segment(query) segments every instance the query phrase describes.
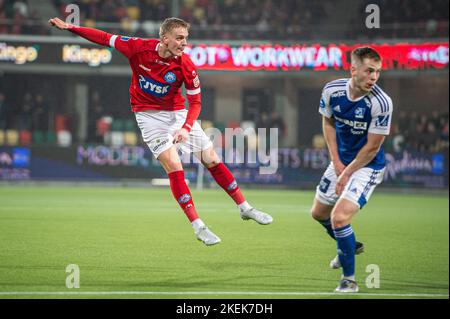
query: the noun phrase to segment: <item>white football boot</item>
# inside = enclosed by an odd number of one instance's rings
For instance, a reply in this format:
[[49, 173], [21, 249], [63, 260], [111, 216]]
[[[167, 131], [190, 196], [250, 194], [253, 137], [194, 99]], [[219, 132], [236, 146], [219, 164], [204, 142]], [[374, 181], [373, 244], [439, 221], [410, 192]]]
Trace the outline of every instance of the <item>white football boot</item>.
[[201, 226], [195, 233], [196, 236], [199, 241], [202, 241], [205, 245], [209, 246], [217, 244], [221, 242], [221, 239], [211, 231], [209, 230], [207, 226]]
[[254, 208], [251, 208], [247, 210], [240, 210], [240, 215], [243, 220], [247, 220], [251, 219], [262, 225], [267, 225], [271, 223], [272, 223], [273, 219], [271, 216]]
[[357, 283], [355, 281], [348, 279], [342, 279], [339, 284], [337, 288], [336, 287], [335, 292], [340, 293], [357, 293], [359, 290]]

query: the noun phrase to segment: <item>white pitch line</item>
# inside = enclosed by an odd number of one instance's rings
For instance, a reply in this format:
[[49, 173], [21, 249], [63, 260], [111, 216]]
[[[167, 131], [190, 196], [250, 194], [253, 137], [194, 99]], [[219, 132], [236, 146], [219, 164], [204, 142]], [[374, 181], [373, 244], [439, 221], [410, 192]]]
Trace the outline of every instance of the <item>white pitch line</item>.
[[223, 292], [217, 291], [218, 292], [211, 291], [201, 292], [197, 291], [189, 292], [190, 291], [182, 292], [152, 291], [87, 291], [83, 292], [75, 291], [39, 292], [40, 291], [32, 292], [23, 292], [17, 291], [15, 292], [0, 292], [0, 296], [25, 295], [257, 295], [280, 296], [367, 296], [390, 297], [449, 297], [449, 294], [438, 294], [416, 293], [409, 293], [405, 294], [395, 293], [390, 294], [388, 293], [345, 293], [345, 294], [326, 292], [237, 292], [227, 291]]

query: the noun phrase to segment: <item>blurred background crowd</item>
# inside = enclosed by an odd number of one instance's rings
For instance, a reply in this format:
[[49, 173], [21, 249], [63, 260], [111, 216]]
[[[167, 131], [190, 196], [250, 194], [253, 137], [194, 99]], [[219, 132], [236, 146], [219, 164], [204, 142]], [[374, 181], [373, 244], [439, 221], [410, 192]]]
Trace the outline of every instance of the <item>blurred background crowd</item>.
[[[69, 4], [76, 4], [80, 7], [81, 22], [83, 26], [95, 27], [113, 33], [150, 37], [156, 37], [160, 21], [169, 16], [178, 16], [190, 22], [192, 26], [190, 36], [194, 40], [261, 40], [301, 42], [340, 40], [350, 42], [381, 39], [386, 40], [392, 39], [413, 40], [448, 39], [448, 0], [382, 0], [372, 1], [350, 0], [323, 0], [319, 1], [301, 0], [87, 0], [0, 0], [0, 35], [63, 35], [59, 31], [48, 27], [47, 19], [54, 16], [66, 17], [65, 7]], [[90, 86], [88, 115], [87, 134], [83, 140], [79, 140], [75, 132], [78, 124], [77, 112], [61, 108], [65, 98], [56, 99], [56, 90], [50, 86], [47, 91], [39, 87], [39, 81], [29, 80], [37, 85], [31, 88], [26, 87], [18, 88], [0, 82], [0, 131], [13, 130], [24, 132], [41, 132], [51, 142], [55, 140], [54, 132], [62, 128], [72, 132], [73, 142], [103, 143], [107, 128], [132, 131], [139, 134], [127, 107], [127, 96], [110, 98], [109, 89], [97, 90], [94, 85]], [[394, 103], [395, 109], [391, 135], [386, 143], [387, 147], [397, 150], [439, 151], [448, 150], [448, 111], [442, 111], [446, 106], [436, 107], [431, 113], [425, 105], [403, 105]], [[255, 127], [267, 128], [276, 127], [280, 129], [281, 139], [289, 130], [285, 116], [270, 107], [253, 116]], [[382, 29], [363, 29], [367, 15], [365, 8], [370, 3], [375, 3], [380, 7]], [[218, 121], [202, 113], [203, 117], [219, 128], [234, 127], [240, 123]], [[128, 78], [120, 86], [120, 92], [126, 95]], [[320, 135], [322, 130], [319, 124], [313, 134]], [[7, 91], [6, 87], [13, 89], [18, 91]]]
[[0, 0], [0, 33], [13, 34], [48, 34], [52, 32], [45, 26], [50, 14], [55, 12], [62, 17], [67, 15], [65, 9], [68, 4], [76, 4], [80, 7], [81, 20], [85, 26], [98, 27], [111, 32], [138, 36], [155, 37], [157, 33], [157, 27], [160, 21], [169, 16], [178, 16], [192, 23], [191, 39], [220, 39], [253, 40], [269, 39], [282, 41], [301, 38], [305, 40], [324, 39], [355, 39], [355, 30], [360, 30], [366, 18], [365, 9], [368, 4], [376, 3], [382, 13], [381, 28], [364, 32], [362, 38], [387, 38], [444, 37], [448, 36], [448, 0], [379, 0], [375, 1], [343, 0], [323, 0], [319, 1], [301, 0], [127, 0], [63, 0], [41, 1], [17, 0]]

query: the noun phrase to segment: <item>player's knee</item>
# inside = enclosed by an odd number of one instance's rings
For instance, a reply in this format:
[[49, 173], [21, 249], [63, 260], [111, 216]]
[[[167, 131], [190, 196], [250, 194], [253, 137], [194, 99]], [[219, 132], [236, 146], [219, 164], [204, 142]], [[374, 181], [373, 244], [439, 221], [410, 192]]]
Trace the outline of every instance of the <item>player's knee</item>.
[[217, 166], [220, 162], [220, 160], [218, 159], [213, 159], [209, 160], [202, 160], [202, 163], [205, 167], [209, 169], [210, 168]]
[[166, 161], [166, 166], [170, 172], [181, 170], [183, 169], [181, 162], [173, 161], [168, 161], [167, 163]]
[[343, 227], [349, 224], [350, 222], [350, 220], [348, 216], [344, 214], [338, 213], [333, 213], [331, 217], [332, 226], [334, 229], [337, 228]]
[[160, 159], [160, 162], [163, 167], [167, 173], [172, 173], [170, 172], [178, 171], [183, 169], [181, 162], [175, 159], [165, 158], [164, 159]]
[[323, 220], [322, 215], [317, 209], [315, 206], [313, 206], [310, 211], [311, 216], [314, 220], [319, 221]]
[[216, 153], [212, 150], [208, 150], [201, 153], [201, 161], [203, 165], [207, 168], [211, 168], [218, 165], [221, 162], [220, 159]]
[[324, 221], [330, 218], [331, 208], [320, 203], [316, 199], [310, 211], [311, 216], [314, 220], [319, 221]]

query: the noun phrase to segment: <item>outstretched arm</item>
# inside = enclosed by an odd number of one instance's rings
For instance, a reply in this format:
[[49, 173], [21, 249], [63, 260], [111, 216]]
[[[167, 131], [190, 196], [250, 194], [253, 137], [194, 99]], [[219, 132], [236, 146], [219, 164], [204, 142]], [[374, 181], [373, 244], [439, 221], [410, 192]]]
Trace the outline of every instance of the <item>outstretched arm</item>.
[[55, 27], [61, 30], [66, 30], [76, 34], [90, 41], [100, 45], [106, 46], [110, 46], [110, 41], [113, 35], [97, 29], [76, 26], [72, 24], [67, 23], [62, 20], [58, 18], [53, 18], [48, 21], [50, 25]]

